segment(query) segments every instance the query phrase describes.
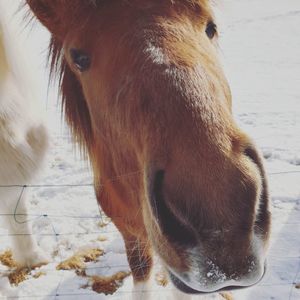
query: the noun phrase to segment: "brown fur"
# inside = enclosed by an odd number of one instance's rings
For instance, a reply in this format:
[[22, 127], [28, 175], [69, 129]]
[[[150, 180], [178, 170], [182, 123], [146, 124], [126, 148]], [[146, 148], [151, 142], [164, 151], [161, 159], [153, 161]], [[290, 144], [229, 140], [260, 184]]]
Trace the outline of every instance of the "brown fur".
[[[129, 263], [136, 281], [146, 280], [149, 276], [152, 264], [152, 247], [156, 250], [167, 266], [181, 273], [190, 271], [190, 248], [201, 245], [199, 255], [212, 261], [229, 277], [246, 275], [251, 259], [252, 234], [260, 234], [265, 244], [268, 240], [270, 223], [267, 186], [262, 161], [251, 141], [237, 126], [231, 114], [231, 93], [217, 57], [215, 39], [210, 40], [205, 33], [207, 24], [214, 19], [208, 0], [105, 1], [26, 0], [34, 14], [52, 33], [50, 52], [52, 72], [60, 74], [63, 100], [63, 108], [75, 139], [88, 154], [94, 170], [96, 196], [106, 214], [111, 218], [122, 234], [125, 241]], [[70, 49], [81, 49], [90, 56], [91, 66], [86, 72], [80, 72], [74, 63]]]

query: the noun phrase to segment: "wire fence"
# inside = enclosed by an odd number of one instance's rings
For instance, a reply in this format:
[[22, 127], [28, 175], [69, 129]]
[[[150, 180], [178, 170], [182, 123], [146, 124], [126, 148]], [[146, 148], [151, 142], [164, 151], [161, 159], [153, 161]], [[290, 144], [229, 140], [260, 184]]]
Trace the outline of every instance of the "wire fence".
[[[41, 184], [21, 185], [17, 184], [9, 185], [0, 185], [0, 194], [2, 189], [20, 189], [16, 203], [11, 213], [0, 213], [0, 219], [6, 217], [12, 217], [15, 223], [22, 224], [33, 222], [39, 219], [49, 220], [52, 232], [43, 233], [39, 232], [35, 233], [17, 233], [13, 232], [5, 233], [0, 233], [0, 238], [10, 238], [18, 236], [28, 236], [35, 235], [41, 237], [53, 237], [58, 242], [61, 237], [76, 236], [76, 237], [85, 236], [113, 235], [118, 233], [117, 229], [112, 226], [107, 227], [111, 222], [98, 205], [98, 211], [94, 214], [88, 215], [84, 214], [80, 215], [64, 213], [60, 214], [44, 211], [40, 213], [27, 213], [19, 212], [20, 205], [23, 200], [24, 192], [29, 189], [47, 189], [64, 188], [66, 192], [74, 188], [87, 188], [93, 191], [94, 187], [94, 183], [68, 184]], [[288, 296], [289, 300], [295, 299], [297, 291], [296, 284], [300, 282], [300, 254], [292, 256], [280, 257], [271, 254], [268, 259], [283, 259], [287, 261], [294, 259], [298, 264], [295, 274], [290, 279], [283, 282], [266, 282], [259, 285], [260, 288], [267, 287], [274, 287], [290, 288]], [[55, 293], [25, 296], [0, 296], [0, 299], [57, 299], [64, 298], [85, 297], [89, 299], [96, 296], [94, 292], [70, 293], [59, 293], [60, 287], [65, 278], [63, 274], [56, 288]], [[92, 230], [75, 231], [70, 228], [70, 232], [66, 232], [57, 230], [55, 224], [55, 220], [66, 219], [78, 221], [83, 220], [90, 220], [94, 222], [99, 222], [106, 226], [99, 226], [99, 230], [94, 231]], [[128, 263], [124, 263], [113, 265], [88, 265], [84, 270], [96, 272], [99, 270], [105, 271], [123, 268], [128, 270]], [[276, 179], [277, 176], [291, 174], [300, 174], [300, 171], [294, 170], [284, 170], [279, 172], [269, 172], [268, 177]], [[153, 300], [158, 295], [170, 292], [172, 289], [169, 284], [165, 289], [160, 291], [148, 289], [144, 292], [153, 296]], [[115, 295], [107, 296], [113, 299], [124, 299], [125, 296], [132, 295], [133, 291], [120, 291]], [[293, 225], [300, 228], [300, 221], [279, 223], [283, 226], [288, 225]], [[48, 274], [59, 272], [56, 269], [43, 267], [42, 271]], [[2, 273], [0, 269], [0, 278], [7, 275], [9, 270]], [[54, 262], [58, 264], [63, 261], [63, 255], [57, 254], [61, 257], [61, 261]], [[138, 171], [127, 174], [130, 176], [138, 173]]]

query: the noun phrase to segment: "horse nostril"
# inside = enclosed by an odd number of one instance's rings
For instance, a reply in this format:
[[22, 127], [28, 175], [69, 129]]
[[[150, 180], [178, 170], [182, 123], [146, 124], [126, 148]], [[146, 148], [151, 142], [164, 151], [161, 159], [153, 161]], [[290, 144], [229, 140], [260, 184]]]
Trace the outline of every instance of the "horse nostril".
[[258, 160], [259, 160], [257, 151], [255, 149], [253, 146], [251, 146], [247, 147], [244, 151], [244, 154], [249, 158], [255, 163], [258, 164]]
[[258, 225], [258, 227], [262, 228], [262, 232], [264, 232], [265, 239], [268, 239], [269, 234], [269, 230], [271, 219], [270, 220], [269, 201], [269, 196], [267, 178], [265, 170], [263, 165], [263, 161], [262, 157], [257, 150], [253, 145], [249, 145], [244, 151], [244, 154], [257, 166], [260, 173], [261, 178], [262, 182], [262, 192], [260, 196], [259, 207], [256, 218], [256, 225]]
[[150, 197], [150, 201], [152, 212], [158, 223], [161, 230], [168, 239], [172, 242], [179, 244], [183, 246], [191, 246], [196, 244], [195, 234], [192, 229], [188, 227], [180, 221], [179, 217], [174, 213], [174, 206], [176, 206], [176, 201], [171, 204], [167, 201], [168, 195], [164, 195], [164, 190], [165, 170], [160, 170], [155, 173], [152, 185]]

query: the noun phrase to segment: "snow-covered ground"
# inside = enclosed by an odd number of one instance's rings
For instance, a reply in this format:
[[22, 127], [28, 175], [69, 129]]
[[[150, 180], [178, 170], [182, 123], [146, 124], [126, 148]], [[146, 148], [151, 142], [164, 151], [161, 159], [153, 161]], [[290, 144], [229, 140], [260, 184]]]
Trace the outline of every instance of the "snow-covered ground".
[[[266, 299], [291, 300], [300, 299], [300, 290], [295, 288], [295, 284], [300, 282], [300, 34], [300, 0], [223, 0], [219, 7], [221, 18], [220, 51], [231, 86], [233, 94], [234, 114], [241, 127], [252, 136], [264, 153], [272, 198], [273, 220], [273, 229], [271, 245], [268, 258], [268, 271], [262, 282], [254, 287], [233, 293], [233, 298], [238, 300], [249, 299], [268, 300]], [[11, 287], [6, 278], [1, 276], [7, 269], [0, 265], [0, 300], [12, 297], [28, 299], [123, 299], [131, 297], [132, 278], [126, 279], [124, 285], [112, 296], [99, 295], [88, 288], [81, 288], [87, 284], [87, 279], [76, 275], [74, 271], [57, 271], [56, 267], [59, 262], [69, 257], [79, 250], [89, 248], [100, 248], [105, 250], [105, 254], [96, 262], [87, 263], [87, 274], [109, 275], [119, 271], [129, 271], [122, 240], [115, 228], [102, 215], [96, 202], [91, 184], [92, 176], [86, 163], [76, 154], [67, 130], [60, 116], [60, 108], [57, 104], [55, 88], [51, 87], [47, 96], [47, 72], [45, 68], [46, 47], [49, 36], [45, 30], [36, 24], [32, 30], [23, 30], [20, 38], [28, 52], [39, 89], [37, 94], [45, 104], [45, 108], [52, 141], [43, 176], [35, 182], [35, 187], [28, 188], [30, 193], [30, 215], [27, 219], [31, 224], [40, 246], [51, 258], [51, 263], [39, 269], [44, 275], [36, 279], [31, 276], [17, 287]], [[148, 292], [152, 299], [174, 299], [171, 292], [173, 286], [161, 287], [153, 282]], [[9, 247], [10, 241], [4, 226], [0, 221], [0, 252]], [[19, 0], [6, 2], [15, 7]], [[218, 295], [211, 295], [206, 299], [217, 299]], [[192, 299], [204, 299], [199, 296]]]

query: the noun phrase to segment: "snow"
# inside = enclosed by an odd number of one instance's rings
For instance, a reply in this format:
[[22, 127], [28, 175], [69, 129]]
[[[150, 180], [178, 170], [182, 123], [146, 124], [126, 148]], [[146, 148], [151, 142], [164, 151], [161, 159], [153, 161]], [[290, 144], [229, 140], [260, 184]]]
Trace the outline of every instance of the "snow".
[[[293, 285], [300, 282], [300, 110], [300, 0], [224, 0], [219, 6], [220, 24], [220, 51], [233, 94], [234, 115], [240, 126], [251, 135], [264, 154], [272, 199], [273, 222], [271, 243], [268, 258], [268, 269], [265, 277], [257, 286], [247, 289], [233, 292], [234, 299], [291, 300], [300, 299], [300, 290]], [[80, 288], [87, 284], [87, 279], [79, 277], [72, 271], [57, 271], [56, 266], [58, 262], [73, 255], [76, 250], [99, 247], [105, 250], [105, 255], [97, 262], [88, 264], [88, 275], [111, 275], [117, 271], [129, 271], [122, 239], [114, 226], [101, 213], [95, 200], [92, 184], [92, 176], [87, 164], [74, 149], [67, 130], [60, 116], [60, 109], [56, 101], [55, 87], [51, 86], [47, 93], [47, 72], [45, 62], [48, 33], [37, 24], [30, 30], [23, 30], [21, 36], [24, 46], [28, 51], [39, 88], [38, 94], [40, 98], [44, 99], [48, 125], [52, 138], [52, 142], [43, 175], [30, 190], [30, 214], [28, 218], [41, 248], [52, 258], [52, 262], [38, 270], [47, 274], [36, 279], [31, 277], [17, 287], [10, 287], [6, 277], [0, 277], [0, 299], [7, 297], [17, 297], [27, 299], [124, 299], [131, 296], [132, 278], [126, 279], [124, 284], [114, 296], [99, 295], [88, 289]], [[165, 289], [152, 282], [147, 293], [151, 299], [173, 299], [170, 284]], [[0, 224], [0, 251], [7, 248], [10, 244], [5, 228]], [[209, 299], [217, 299], [216, 295], [205, 297]], [[100, 227], [99, 225], [107, 222], [108, 226]], [[100, 242], [99, 236], [108, 239]], [[0, 266], [0, 273], [6, 269]]]

